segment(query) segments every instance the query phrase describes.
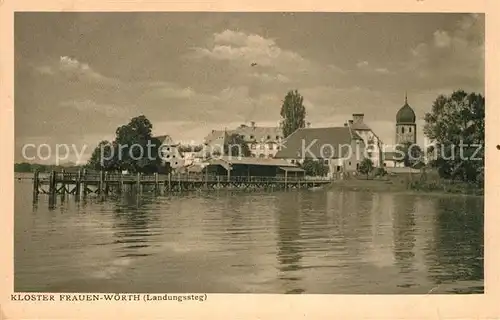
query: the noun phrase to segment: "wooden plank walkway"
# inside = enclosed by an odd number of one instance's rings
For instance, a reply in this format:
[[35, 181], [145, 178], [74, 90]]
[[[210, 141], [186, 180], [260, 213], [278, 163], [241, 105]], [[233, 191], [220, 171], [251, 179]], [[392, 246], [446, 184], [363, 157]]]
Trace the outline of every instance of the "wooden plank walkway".
[[105, 195], [109, 193], [120, 193], [135, 190], [136, 192], [151, 191], [157, 192], [162, 191], [170, 192], [204, 190], [235, 189], [247, 190], [266, 189], [274, 190], [279, 189], [295, 189], [310, 188], [331, 183], [330, 179], [322, 178], [277, 176], [273, 177], [249, 176], [232, 176], [212, 175], [200, 173], [180, 174], [153, 174], [149, 175], [137, 174], [125, 174], [105, 172], [86, 172], [82, 170], [77, 172], [52, 172], [48, 175], [41, 175], [36, 171], [33, 176], [33, 194], [36, 198], [39, 194], [60, 195], [70, 194], [78, 197], [82, 195], [93, 194]]

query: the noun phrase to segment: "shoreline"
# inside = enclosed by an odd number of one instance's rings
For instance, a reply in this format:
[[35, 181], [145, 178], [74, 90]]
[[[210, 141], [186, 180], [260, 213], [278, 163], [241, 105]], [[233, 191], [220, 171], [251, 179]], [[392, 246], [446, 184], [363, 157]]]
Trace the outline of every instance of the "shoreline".
[[459, 189], [463, 192], [456, 192], [441, 190], [429, 190], [407, 187], [406, 183], [402, 183], [396, 184], [389, 180], [345, 180], [343, 181], [333, 182], [327, 185], [322, 189], [327, 190], [357, 191], [368, 192], [380, 192], [406, 194], [424, 195], [439, 196], [463, 196], [484, 197], [484, 189], [482, 193], [473, 193], [469, 192], [465, 189]]

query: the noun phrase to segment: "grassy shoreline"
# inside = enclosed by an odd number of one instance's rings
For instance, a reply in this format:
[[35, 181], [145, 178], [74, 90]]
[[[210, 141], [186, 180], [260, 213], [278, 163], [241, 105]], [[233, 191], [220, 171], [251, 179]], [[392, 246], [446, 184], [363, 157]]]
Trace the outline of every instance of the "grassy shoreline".
[[324, 188], [331, 190], [356, 191], [377, 192], [405, 193], [410, 194], [437, 195], [444, 195], [449, 196], [454, 195], [465, 196], [484, 196], [484, 189], [477, 188], [473, 188], [469, 185], [464, 183], [456, 183], [452, 184], [448, 183], [432, 182], [406, 181], [403, 179], [394, 179], [382, 180], [370, 179], [366, 180], [360, 179], [349, 179], [347, 180], [335, 181]]

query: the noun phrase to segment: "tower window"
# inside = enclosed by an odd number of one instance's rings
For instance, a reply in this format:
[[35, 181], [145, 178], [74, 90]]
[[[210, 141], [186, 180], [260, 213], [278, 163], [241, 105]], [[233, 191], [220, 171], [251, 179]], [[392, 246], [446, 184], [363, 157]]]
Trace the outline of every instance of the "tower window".
[[411, 132], [411, 127], [408, 128], [409, 132], [410, 134]]
[[403, 126], [401, 129], [401, 133], [404, 134], [405, 133], [405, 129]]

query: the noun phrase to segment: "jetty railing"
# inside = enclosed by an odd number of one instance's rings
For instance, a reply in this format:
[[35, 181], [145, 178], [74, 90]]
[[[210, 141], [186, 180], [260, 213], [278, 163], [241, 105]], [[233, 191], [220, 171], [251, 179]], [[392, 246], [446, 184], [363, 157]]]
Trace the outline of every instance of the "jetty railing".
[[[263, 188], [267, 187], [274, 188], [298, 188], [314, 186], [331, 182], [331, 178], [325, 177], [289, 176], [285, 175], [271, 176], [225, 175], [217, 175], [213, 173], [199, 173], [143, 174], [139, 173], [127, 174], [116, 172], [92, 171], [80, 170], [76, 172], [53, 171], [48, 175], [35, 172], [33, 178], [33, 192], [36, 197], [39, 193], [54, 194], [72, 194], [77, 195], [90, 193], [107, 194], [111, 189], [121, 192], [131, 186], [136, 186], [139, 191], [146, 187], [154, 186], [154, 190], [177, 190], [235, 188]], [[47, 191], [43, 186], [49, 186]]]

